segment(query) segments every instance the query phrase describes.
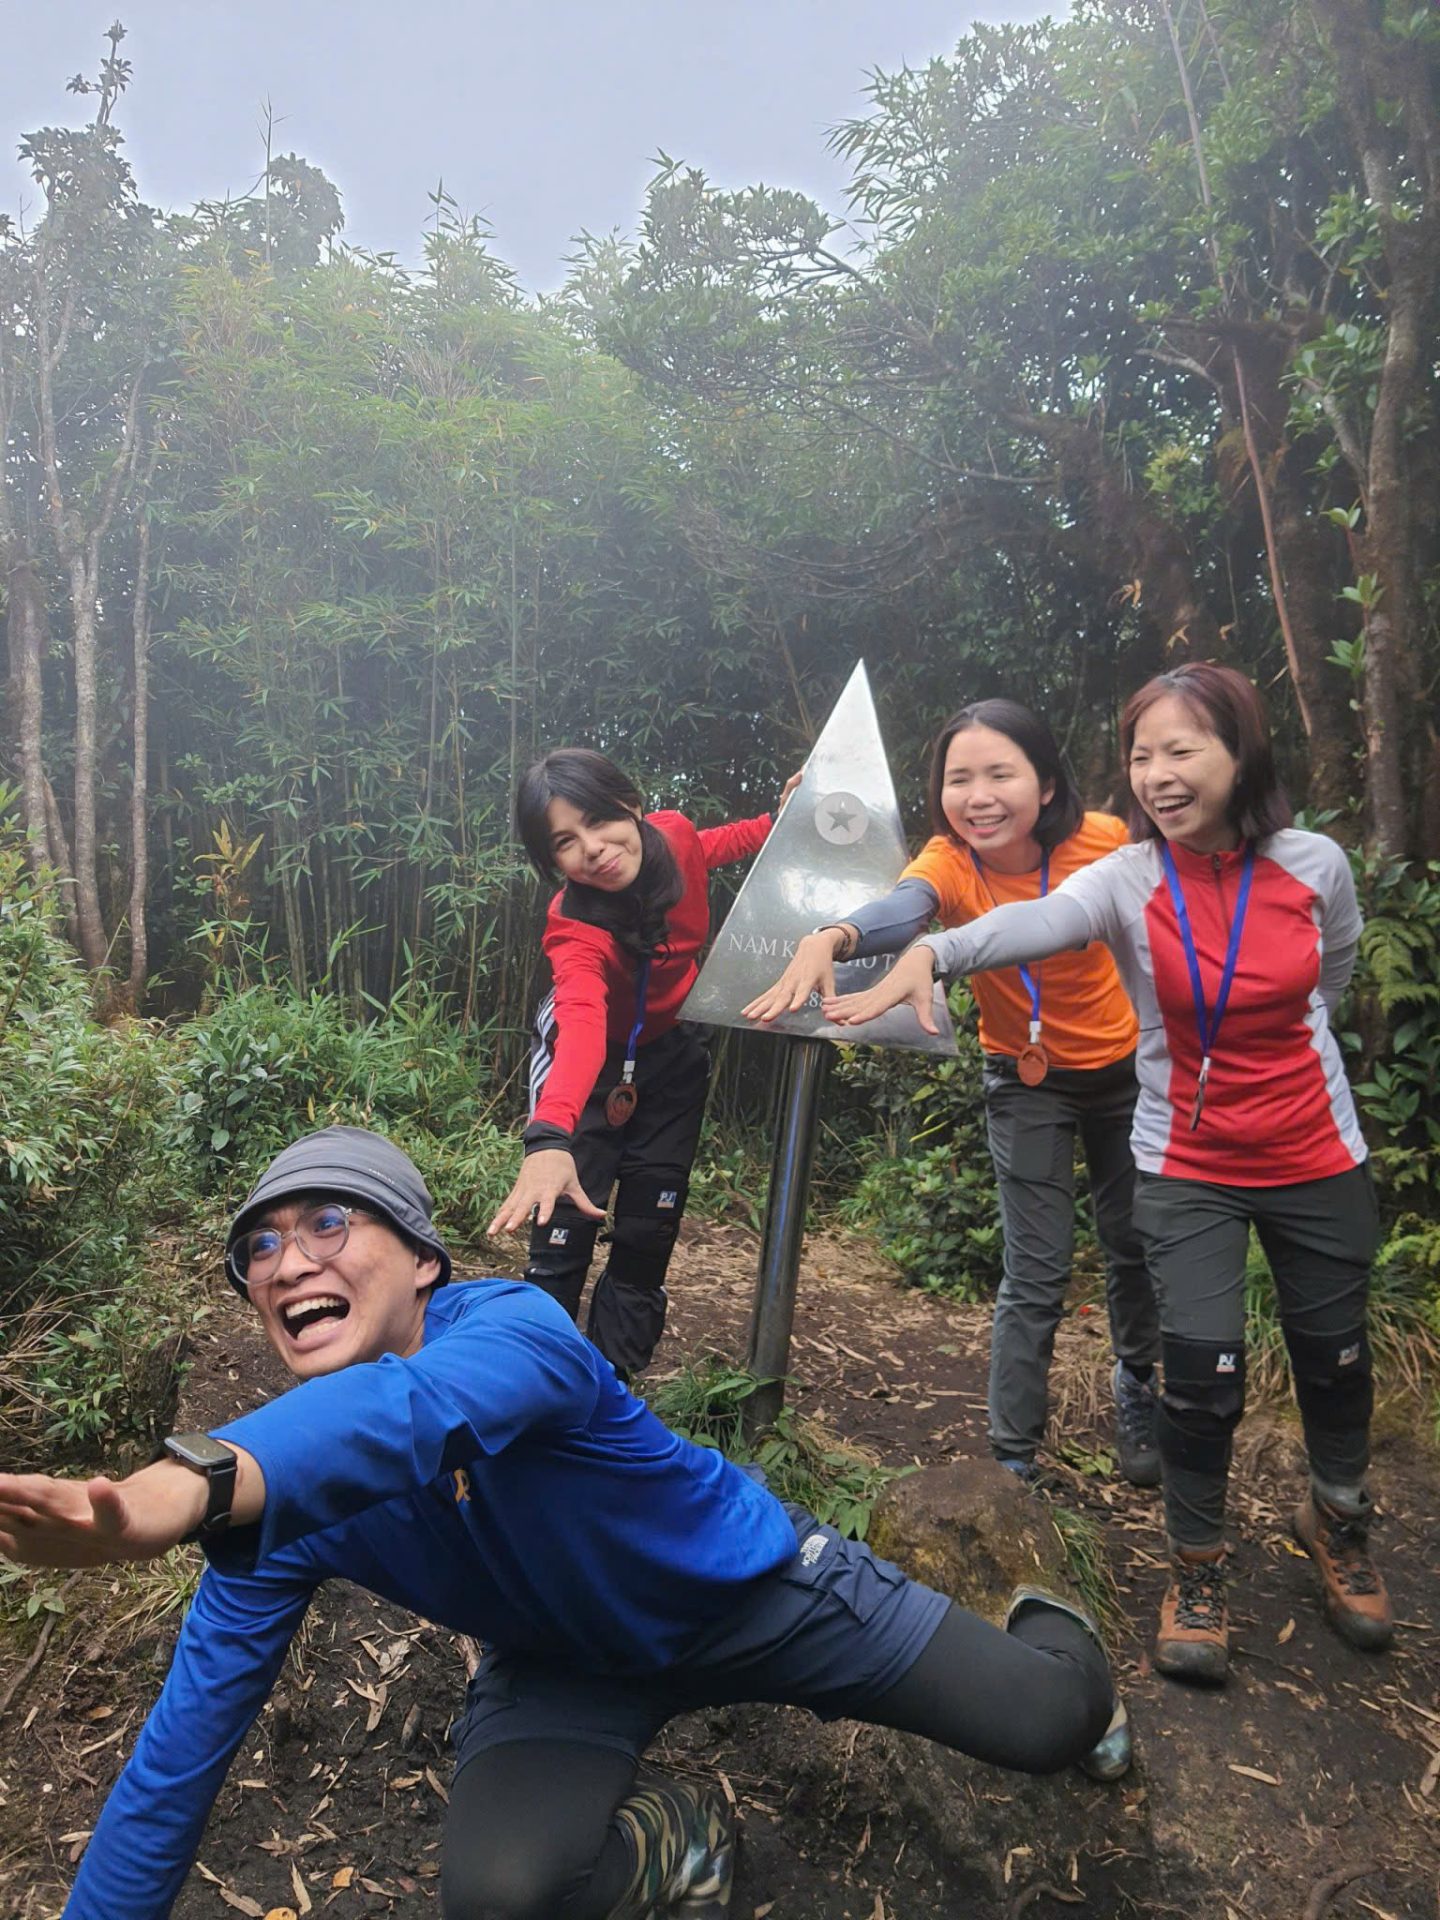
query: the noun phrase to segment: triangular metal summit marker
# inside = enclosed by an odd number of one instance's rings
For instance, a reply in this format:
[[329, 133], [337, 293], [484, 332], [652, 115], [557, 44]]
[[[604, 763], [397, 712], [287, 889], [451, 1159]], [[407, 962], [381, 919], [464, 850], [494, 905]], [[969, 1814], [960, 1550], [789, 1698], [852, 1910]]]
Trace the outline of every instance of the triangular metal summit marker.
[[[801, 936], [890, 891], [908, 860], [897, 803], [863, 661], [856, 666], [807, 761], [803, 777], [750, 870], [682, 1010], [682, 1017], [704, 1023], [849, 1044], [865, 1044], [951, 1055], [957, 1050], [942, 988], [935, 992], [936, 1037], [925, 1033], [909, 1006], [898, 1008], [862, 1029], [839, 1028], [825, 1020], [817, 1001], [763, 1029], [739, 1011], [778, 978]], [[893, 956], [881, 956], [836, 967], [837, 991], [851, 994], [874, 984], [893, 965]]]

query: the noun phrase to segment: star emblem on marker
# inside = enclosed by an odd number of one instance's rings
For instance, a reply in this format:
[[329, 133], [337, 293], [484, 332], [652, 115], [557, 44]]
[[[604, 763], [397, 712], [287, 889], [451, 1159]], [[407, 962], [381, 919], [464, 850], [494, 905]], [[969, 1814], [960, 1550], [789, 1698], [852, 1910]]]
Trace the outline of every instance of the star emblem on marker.
[[822, 839], [830, 845], [843, 847], [856, 844], [864, 838], [869, 824], [869, 811], [863, 802], [851, 792], [835, 791], [823, 796], [816, 805], [814, 819], [816, 829]]

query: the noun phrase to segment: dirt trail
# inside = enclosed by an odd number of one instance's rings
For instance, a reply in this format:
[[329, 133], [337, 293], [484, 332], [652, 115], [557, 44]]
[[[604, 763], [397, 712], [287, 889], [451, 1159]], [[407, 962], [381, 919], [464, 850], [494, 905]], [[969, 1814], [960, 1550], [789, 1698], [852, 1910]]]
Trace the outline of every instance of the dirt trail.
[[[1063, 1326], [1056, 1371], [1072, 1465], [1056, 1467], [1054, 1497], [1100, 1519], [1128, 1628], [1117, 1652], [1138, 1735], [1139, 1764], [1122, 1789], [1100, 1789], [1074, 1775], [1036, 1784], [947, 1757], [943, 1766], [966, 1811], [963, 1835], [897, 1804], [888, 1735], [769, 1708], [697, 1714], [667, 1729], [662, 1760], [695, 1773], [721, 1772], [745, 1818], [735, 1920], [1008, 1920], [1019, 1913], [1182, 1914], [1219, 1919], [1440, 1920], [1440, 1465], [1402, 1436], [1381, 1434], [1374, 1481], [1386, 1518], [1379, 1540], [1403, 1625], [1391, 1656], [1370, 1660], [1343, 1647], [1321, 1623], [1309, 1563], [1290, 1546], [1285, 1518], [1299, 1488], [1298, 1453], [1288, 1420], [1254, 1415], [1246, 1422], [1235, 1477], [1237, 1661], [1223, 1695], [1184, 1690], [1151, 1673], [1145, 1651], [1163, 1577], [1158, 1500], [1097, 1473], [1106, 1443], [1103, 1318], [1080, 1310]], [[446, 1728], [464, 1693], [464, 1645], [350, 1588], [323, 1593], [275, 1694], [231, 1769], [175, 1915], [188, 1920], [243, 1914], [434, 1915], [448, 1760]], [[73, 1861], [161, 1680], [176, 1626], [176, 1580], [81, 1576], [42, 1660], [0, 1727], [0, 1913], [41, 1920], [58, 1913]], [[983, 1452], [985, 1314], [901, 1290], [863, 1249], [822, 1238], [809, 1247], [794, 1333], [795, 1403], [891, 1465]], [[657, 1370], [707, 1347], [738, 1354], [749, 1312], [756, 1244], [746, 1231], [702, 1224], [686, 1232], [674, 1274], [672, 1324]], [[201, 1331], [180, 1417], [209, 1426], [284, 1384], [243, 1309], [225, 1298]], [[1364, 1869], [1331, 1892], [1329, 1876]]]

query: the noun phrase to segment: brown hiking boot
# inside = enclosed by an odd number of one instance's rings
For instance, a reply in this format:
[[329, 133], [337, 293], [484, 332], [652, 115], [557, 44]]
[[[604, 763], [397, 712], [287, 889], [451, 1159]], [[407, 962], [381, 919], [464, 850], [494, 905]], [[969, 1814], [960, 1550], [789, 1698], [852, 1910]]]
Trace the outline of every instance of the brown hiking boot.
[[1376, 1652], [1389, 1646], [1393, 1637], [1393, 1615], [1383, 1580], [1368, 1550], [1368, 1528], [1373, 1505], [1367, 1498], [1361, 1512], [1349, 1516], [1318, 1499], [1313, 1490], [1293, 1513], [1292, 1534], [1320, 1569], [1325, 1613], [1340, 1636], [1357, 1648]]
[[1206, 1549], [1172, 1547], [1172, 1578], [1161, 1605], [1154, 1663], [1160, 1671], [1172, 1676], [1216, 1685], [1223, 1684], [1228, 1674], [1228, 1618], [1225, 1583], [1226, 1547], [1222, 1545]]

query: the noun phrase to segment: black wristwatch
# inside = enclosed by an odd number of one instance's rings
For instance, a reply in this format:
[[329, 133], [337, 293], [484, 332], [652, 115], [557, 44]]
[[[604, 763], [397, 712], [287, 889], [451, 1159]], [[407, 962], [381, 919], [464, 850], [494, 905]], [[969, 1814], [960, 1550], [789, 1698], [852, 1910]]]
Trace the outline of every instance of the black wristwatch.
[[168, 1435], [164, 1441], [165, 1451], [186, 1466], [203, 1475], [207, 1481], [208, 1495], [205, 1513], [198, 1525], [183, 1537], [183, 1543], [205, 1542], [222, 1534], [229, 1527], [237, 1479], [237, 1457], [234, 1450], [203, 1432], [188, 1432]]

